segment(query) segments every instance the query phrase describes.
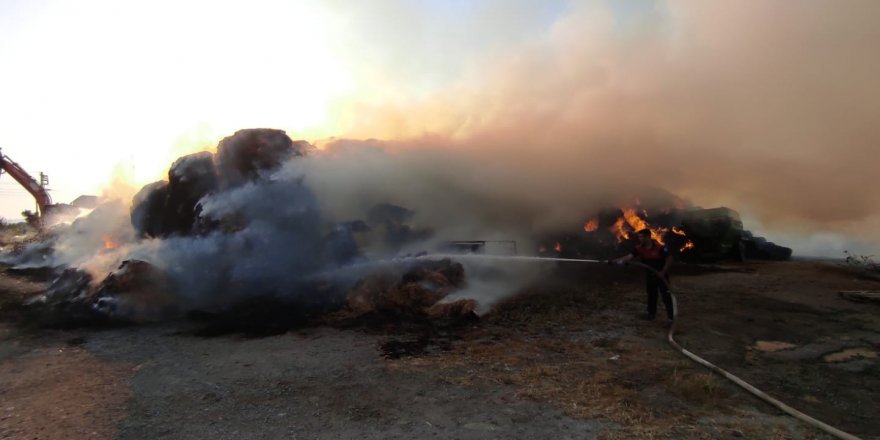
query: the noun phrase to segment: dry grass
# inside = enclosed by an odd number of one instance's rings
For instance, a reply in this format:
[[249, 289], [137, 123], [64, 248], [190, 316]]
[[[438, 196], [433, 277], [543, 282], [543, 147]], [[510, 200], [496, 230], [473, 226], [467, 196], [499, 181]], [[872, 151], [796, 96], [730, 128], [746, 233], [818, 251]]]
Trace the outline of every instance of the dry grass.
[[721, 405], [725, 399], [731, 396], [731, 388], [720, 378], [716, 375], [710, 372], [682, 372], [675, 368], [671, 376], [671, 380], [667, 384], [667, 388], [669, 392], [685, 401], [696, 404], [707, 406], [717, 406]]
[[[627, 325], [638, 325], [634, 335], [606, 336], [591, 339], [584, 336], [583, 330], [621, 326], [620, 319], [621, 291], [591, 292], [585, 289], [565, 288], [558, 290], [532, 290], [503, 304], [483, 321], [480, 328], [466, 335], [451, 351], [389, 363], [389, 368], [436, 371], [442, 381], [466, 387], [493, 384], [513, 387], [512, 396], [551, 404], [572, 417], [606, 421], [608, 428], [599, 435], [603, 439], [705, 438], [739, 433], [749, 438], [787, 438], [787, 430], [780, 428], [778, 433], [755, 427], [750, 416], [736, 416], [734, 388], [721, 379], [683, 359], [666, 345], [660, 327], [629, 321]], [[706, 426], [705, 418], [726, 417], [731, 420], [723, 425]]]
[[[409, 359], [399, 368], [428, 368], [441, 370], [441, 380], [461, 386], [472, 386], [486, 382], [514, 386], [513, 396], [552, 404], [571, 417], [605, 420], [619, 426], [619, 433], [627, 438], [652, 438], [663, 435], [689, 419], [662, 408], [655, 408], [643, 396], [641, 391], [657, 384], [681, 383], [691, 384], [680, 375], [673, 377], [670, 372], [682, 367], [666, 353], [640, 347], [631, 342], [615, 341], [610, 351], [586, 341], [541, 337], [513, 337], [495, 342], [476, 341], [460, 346], [451, 352], [433, 356]], [[608, 360], [616, 354], [619, 360]], [[601, 345], [607, 346], [610, 342], [602, 341]]]

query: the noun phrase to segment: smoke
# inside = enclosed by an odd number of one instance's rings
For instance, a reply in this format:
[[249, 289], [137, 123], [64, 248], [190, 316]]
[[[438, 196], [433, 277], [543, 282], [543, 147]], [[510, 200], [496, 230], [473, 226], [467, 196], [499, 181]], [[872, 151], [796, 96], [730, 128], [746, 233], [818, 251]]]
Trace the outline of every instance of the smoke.
[[[399, 18], [393, 5], [371, 16], [370, 29], [382, 29], [379, 54], [395, 53], [394, 60], [375, 68], [387, 79], [387, 88], [374, 89], [368, 97], [343, 107], [352, 137], [394, 139], [395, 150], [424, 149], [422, 170], [446, 166], [445, 175], [459, 174], [458, 182], [478, 194], [513, 195], [522, 200], [545, 199], [545, 204], [574, 213], [598, 193], [617, 190], [622, 185], [662, 187], [706, 206], [723, 205], [751, 212], [769, 231], [793, 231], [803, 235], [832, 233], [873, 242], [880, 240], [880, 192], [872, 191], [880, 132], [874, 120], [880, 109], [880, 89], [874, 86], [880, 74], [880, 56], [872, 44], [880, 38], [880, 4], [869, 0], [838, 2], [814, 0], [799, 2], [633, 2], [613, 8], [604, 2], [570, 2], [545, 28], [527, 27], [507, 46], [489, 38], [499, 27], [501, 36], [530, 9], [495, 7], [497, 19], [465, 23], [472, 48], [445, 33], [433, 20], [422, 16], [405, 22], [429, 21], [416, 44], [382, 22]], [[416, 66], [435, 55], [447, 60], [452, 52], [460, 54], [457, 71], [445, 73], [454, 79], [420, 94], [406, 92], [421, 72]], [[410, 176], [421, 171], [399, 170], [392, 178]], [[419, 161], [403, 154], [403, 162]]]
[[[60, 239], [59, 261], [101, 275], [127, 257], [145, 260], [169, 273], [186, 307], [200, 307], [260, 293], [294, 296], [305, 278], [336, 266], [351, 237], [343, 228], [335, 241], [327, 236], [328, 226], [363, 219], [376, 203], [390, 203], [414, 210], [413, 225], [434, 230], [431, 240], [516, 240], [523, 249], [534, 249], [536, 233], [556, 229], [576, 231], [594, 211], [642, 196], [659, 204], [674, 198], [660, 188], [707, 207], [725, 206], [744, 211], [767, 232], [784, 231], [812, 254], [838, 256], [844, 242], [859, 240], [867, 250], [880, 240], [880, 192], [872, 191], [880, 132], [874, 120], [880, 112], [880, 56], [872, 43], [880, 40], [880, 4], [871, 0], [779, 2], [688, 2], [672, 0], [653, 4], [590, 2], [552, 3], [549, 13], [532, 2], [489, 2], [465, 15], [440, 16], [403, 2], [379, 2], [351, 8], [340, 22], [350, 35], [364, 36], [354, 44], [352, 63], [361, 75], [360, 91], [336, 108], [346, 139], [326, 141], [320, 151], [289, 161], [280, 171], [234, 189], [216, 192], [201, 200], [201, 217], [233, 226], [233, 230], [193, 236], [135, 241], [128, 230], [119, 230], [121, 247], [97, 253], [99, 228], [83, 223], [78, 234]], [[490, 302], [535, 275], [522, 272], [469, 279], [471, 293]], [[100, 217], [102, 228], [114, 229], [129, 220], [124, 208]], [[436, 243], [417, 240], [404, 253], [429, 249]]]
[[119, 264], [124, 256], [126, 246], [135, 242], [135, 234], [128, 215], [128, 204], [118, 198], [101, 204], [87, 215], [77, 219], [68, 226], [61, 226], [52, 233], [57, 238], [52, 241], [51, 267], [77, 267], [89, 273], [96, 278], [102, 277]]
[[477, 301], [477, 307], [474, 312], [481, 316], [491, 311], [498, 302], [520, 291], [527, 285], [552, 272], [554, 266], [553, 263], [534, 261], [529, 262], [493, 261], [483, 261], [466, 259], [462, 263], [468, 276], [467, 283], [464, 288], [451, 294], [440, 302], [448, 303], [463, 299], [472, 299]]
[[13, 252], [0, 256], [0, 261], [23, 268], [54, 267], [78, 267], [95, 277], [102, 277], [119, 264], [127, 252], [128, 245], [135, 243], [135, 234], [128, 215], [128, 203], [116, 198], [106, 201], [87, 213], [70, 222], [63, 222], [46, 228], [44, 239], [24, 247], [18, 252]]
[[207, 221], [219, 221], [235, 230], [214, 232], [203, 236], [174, 236], [163, 239], [150, 239], [129, 250], [130, 257], [146, 261], [168, 274], [174, 285], [183, 309], [221, 307], [251, 295], [285, 296], [292, 297], [302, 294], [300, 290], [306, 277], [326, 265], [323, 224], [313, 193], [304, 183], [294, 163], [280, 171], [232, 189], [210, 194], [201, 200], [201, 218]]
[[599, 206], [596, 201], [602, 193], [595, 186], [576, 191], [578, 198], [562, 202], [561, 192], [571, 192], [565, 188], [556, 187], [557, 181], [544, 181], [502, 166], [495, 162], [474, 160], [473, 155], [450, 151], [421, 144], [420, 148], [394, 151], [394, 143], [339, 141], [328, 146], [322, 154], [312, 156], [303, 161], [307, 179], [312, 182], [324, 211], [338, 220], [349, 220], [361, 217], [375, 203], [393, 203], [415, 211], [414, 224], [434, 229], [436, 240], [519, 240], [527, 249], [537, 230], [570, 222], [569, 226], [576, 228], [581, 217], [568, 215], [573, 210], [582, 210], [585, 217], [589, 208]]
[[[509, 214], [512, 209], [524, 210], [522, 200], [495, 200], [497, 190], [475, 191], [472, 180], [456, 182], [461, 163], [447, 158], [451, 168], [437, 167], [435, 173], [426, 172], [432, 155], [417, 154], [400, 157], [360, 142], [341, 142], [354, 150], [341, 153], [335, 146], [305, 157], [294, 157], [274, 171], [266, 171], [238, 186], [214, 190], [198, 201], [199, 224], [213, 225], [200, 234], [175, 234], [162, 238], [140, 238], [132, 226], [137, 211], [118, 201], [102, 204], [90, 214], [55, 232], [47, 257], [51, 262], [40, 260], [31, 264], [77, 268], [88, 273], [96, 284], [127, 260], [142, 260], [161, 273], [169, 292], [133, 291], [136, 296], [128, 297], [125, 291], [101, 300], [112, 303], [114, 316], [135, 319], [150, 319], [135, 305], [149, 303], [149, 296], [171, 294], [175, 310], [217, 310], [253, 297], [273, 297], [315, 305], [333, 302], [359, 279], [385, 267], [415, 264], [415, 260], [390, 261], [397, 255], [434, 249], [439, 241], [461, 238], [506, 239], [531, 230]], [[515, 292], [547, 268], [543, 266], [506, 268], [496, 264], [476, 262], [466, 265], [466, 287], [452, 298], [476, 298], [483, 314], [499, 299]], [[371, 231], [355, 226], [357, 220], [369, 219], [375, 205], [391, 202], [416, 209], [405, 227], [435, 232], [431, 234], [410, 233], [407, 247], [383, 246], [379, 224]], [[354, 240], [357, 231], [379, 239], [361, 245]], [[316, 283], [331, 281], [333, 289], [317, 289]], [[191, 176], [180, 166], [174, 166], [187, 180]], [[166, 298], [152, 302], [167, 304]], [[175, 164], [188, 165], [183, 158]]]

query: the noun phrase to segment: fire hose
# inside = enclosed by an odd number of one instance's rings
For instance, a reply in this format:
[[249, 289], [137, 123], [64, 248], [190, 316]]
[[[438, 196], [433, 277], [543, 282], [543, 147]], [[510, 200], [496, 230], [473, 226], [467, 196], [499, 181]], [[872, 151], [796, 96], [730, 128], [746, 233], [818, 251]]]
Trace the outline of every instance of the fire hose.
[[[757, 397], [789, 415], [807, 424], [823, 431], [837, 438], [847, 440], [860, 440], [860, 438], [829, 425], [789, 406], [729, 372], [721, 368], [684, 348], [674, 339], [675, 331], [679, 316], [678, 306], [676, 297], [672, 292], [670, 283], [654, 268], [639, 262], [628, 262], [629, 265], [641, 267], [655, 274], [668, 288], [672, 299], [674, 320], [668, 330], [667, 340], [671, 346], [693, 361], [709, 369], [715, 373], [727, 379]], [[477, 257], [481, 259], [529, 260], [592, 263], [605, 263], [605, 261], [598, 260], [543, 257], [513, 256], [499, 256], [466, 254], [464, 255], [434, 255], [430, 257], [441, 257], [458, 258]]]
[[652, 272], [666, 284], [672, 300], [674, 320], [667, 333], [667, 340], [671, 346], [690, 359], [729, 380], [750, 393], [780, 410], [805, 423], [821, 430], [837, 438], [847, 440], [861, 440], [856, 436], [848, 433], [825, 423], [791, 407], [736, 376], [682, 347], [674, 338], [675, 331], [679, 316], [679, 311], [676, 297], [673, 293], [669, 282], [655, 269], [642, 263], [635, 262], [631, 264], [647, 269]]

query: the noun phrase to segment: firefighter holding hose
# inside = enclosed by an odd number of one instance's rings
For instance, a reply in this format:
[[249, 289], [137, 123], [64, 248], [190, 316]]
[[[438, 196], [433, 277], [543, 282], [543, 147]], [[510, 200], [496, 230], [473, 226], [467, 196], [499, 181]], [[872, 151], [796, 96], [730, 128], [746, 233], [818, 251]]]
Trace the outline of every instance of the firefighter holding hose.
[[607, 261], [611, 264], [625, 264], [629, 261], [636, 259], [654, 270], [648, 270], [646, 275], [647, 307], [647, 312], [641, 319], [652, 321], [656, 316], [658, 295], [662, 298], [668, 318], [664, 326], [668, 327], [672, 325], [674, 318], [674, 313], [672, 300], [669, 290], [669, 278], [668, 271], [672, 265], [673, 258], [667, 247], [652, 239], [650, 229], [642, 229], [636, 233], [638, 241], [631, 254]]

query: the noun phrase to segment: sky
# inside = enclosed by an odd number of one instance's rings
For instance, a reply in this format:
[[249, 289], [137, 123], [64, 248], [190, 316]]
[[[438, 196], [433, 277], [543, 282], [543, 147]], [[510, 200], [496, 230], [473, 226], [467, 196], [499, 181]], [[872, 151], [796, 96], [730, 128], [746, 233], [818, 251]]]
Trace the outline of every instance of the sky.
[[[550, 25], [565, 8], [565, 2], [548, 2], [532, 7], [531, 2], [403, 1], [356, 2], [352, 1], [161, 1], [154, 2], [97, 0], [69, 1], [1, 0], [0, 13], [0, 149], [34, 175], [48, 173], [54, 201], [68, 202], [80, 194], [93, 194], [122, 177], [140, 184], [160, 178], [171, 162], [182, 153], [217, 144], [216, 140], [243, 127], [279, 127], [308, 140], [345, 134], [344, 127], [332, 119], [331, 106], [355, 95], [371, 100], [381, 90], [381, 100], [405, 100], [419, 97], [455, 80], [466, 58], [524, 39]], [[34, 208], [32, 200], [8, 176], [0, 180], [1, 217], [17, 218], [21, 210]], [[471, 29], [491, 20], [496, 31], [477, 42], [469, 41]], [[395, 83], [385, 74], [391, 64], [406, 84]]]
[[[48, 173], [54, 201], [67, 202], [79, 195], [117, 190], [123, 180], [136, 186], [161, 178], [176, 156], [216, 145], [217, 140], [243, 127], [285, 128], [293, 138], [314, 141], [337, 137], [385, 139], [404, 149], [437, 148], [458, 151], [472, 160], [495, 161], [518, 173], [558, 177], [558, 186], [576, 186], [580, 175], [630, 179], [664, 187], [703, 206], [734, 206], [754, 228], [837, 251], [848, 241], [880, 243], [880, 192], [867, 190], [875, 185], [880, 133], [875, 120], [880, 111], [880, 56], [873, 45], [880, 40], [880, 4], [871, 0], [681, 1], [523, 0], [223, 1], [0, 0], [0, 149], [32, 174]], [[34, 202], [6, 175], [0, 177], [0, 217], [15, 218]]]

